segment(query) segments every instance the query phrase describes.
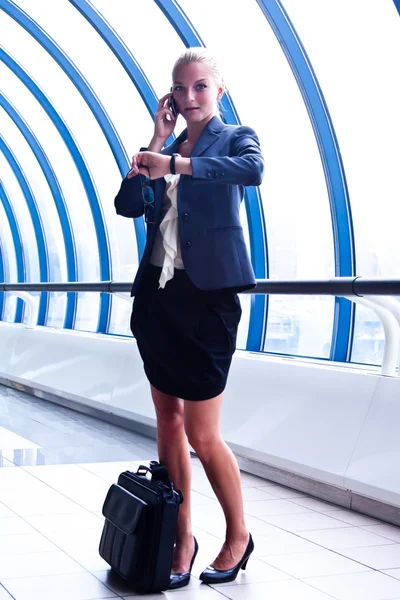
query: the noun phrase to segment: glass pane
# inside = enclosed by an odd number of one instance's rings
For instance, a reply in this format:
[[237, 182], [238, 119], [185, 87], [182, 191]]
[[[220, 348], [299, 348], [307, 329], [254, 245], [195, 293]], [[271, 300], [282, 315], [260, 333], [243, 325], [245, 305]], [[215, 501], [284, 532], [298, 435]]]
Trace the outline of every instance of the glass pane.
[[[21, 189], [15, 176], [3, 154], [0, 153], [0, 168], [1, 176], [4, 186], [7, 191], [11, 205], [12, 205], [19, 228], [24, 251], [25, 263], [26, 281], [36, 282], [40, 280], [38, 254], [38, 250], [35, 233], [32, 222], [31, 216]], [[7, 145], [11, 148], [11, 151], [18, 156], [13, 145], [17, 142], [17, 138], [20, 134], [1, 107], [0, 112], [0, 129]]]
[[334, 309], [334, 297], [315, 296], [285, 296], [275, 295], [270, 297], [270, 302], [273, 298], [273, 309], [269, 313], [267, 328], [267, 337], [265, 347], [266, 352], [280, 353], [308, 357], [315, 356], [322, 358], [329, 358], [332, 335], [332, 313]]
[[[132, 281], [137, 268], [138, 258], [134, 226], [132, 219], [123, 219], [115, 214], [113, 202], [121, 181], [121, 174], [104, 135], [85, 101], [64, 73], [39, 45], [23, 32], [16, 33], [13, 28], [5, 41], [13, 54], [22, 61], [49, 96], [64, 118], [77, 141], [95, 182], [104, 218], [106, 223], [112, 263], [112, 279]], [[66, 53], [75, 63], [100, 99], [103, 106], [121, 140], [127, 156], [131, 156], [141, 146], [148, 144], [153, 130], [152, 120], [132, 82], [110, 50], [95, 31], [69, 2], [61, 1], [54, 7], [50, 3], [44, 12], [42, 6], [33, 6], [28, 2], [20, 2], [20, 6], [28, 11], [57, 41]], [[82, 194], [70, 193], [67, 202], [77, 205], [77, 211], [82, 207]], [[89, 252], [86, 252], [87, 261], [93, 261]], [[97, 251], [95, 243], [90, 251]], [[94, 274], [86, 279], [95, 279]], [[75, 36], [69, 35], [72, 29]]]
[[113, 308], [109, 330], [110, 333], [127, 336], [132, 336], [130, 328], [130, 320], [132, 309], [132, 299], [129, 293], [117, 295], [113, 294], [112, 298]]
[[[340, 146], [350, 195], [355, 236], [357, 273], [363, 276], [397, 277], [398, 271], [398, 256], [400, 249], [400, 239], [398, 235], [398, 224], [400, 217], [400, 175], [398, 167], [400, 152], [400, 82], [398, 74], [398, 58], [400, 54], [400, 19], [392, 0], [375, 1], [371, 0], [328, 0], [322, 3], [317, 0], [305, 0], [300, 4], [295, 0], [285, 0], [284, 4], [306, 48], [324, 92]], [[376, 316], [364, 307], [356, 306], [356, 322], [352, 360], [356, 362], [381, 363], [383, 331]]]
[[[76, 245], [78, 273], [77, 279], [83, 281], [93, 281], [99, 279], [99, 265], [97, 241], [92, 215], [84, 186], [81, 177], [65, 143], [45, 112], [21, 82], [4, 67], [4, 79], [8, 94], [29, 124], [50, 160], [52, 168], [63, 192], [67, 205]], [[95, 136], [91, 136], [90, 117], [85, 121], [87, 107], [75, 89], [48, 55], [30, 36], [9, 19], [10, 27], [5, 41], [12, 55], [23, 64], [57, 108], [71, 130], [69, 116], [80, 114], [78, 121], [79, 137], [72, 131], [74, 138], [87, 136], [93, 145], [98, 143], [97, 162], [101, 164], [102, 171], [106, 171], [101, 143], [102, 135], [100, 142]], [[63, 236], [56, 231], [60, 226], [59, 216], [55, 214], [54, 201], [41, 173], [40, 178], [36, 177], [36, 184], [43, 192], [43, 203], [51, 206], [52, 216], [49, 211], [50, 226], [43, 217], [47, 235], [51, 238], [51, 232], [55, 223], [54, 239], [58, 240], [57, 254], [63, 279], [66, 280], [65, 255]], [[76, 321], [77, 329], [82, 318], [86, 328], [89, 315], [91, 317], [91, 330], [97, 329], [98, 313], [98, 303], [94, 296], [81, 298], [78, 303]], [[58, 308], [54, 314], [50, 313], [50, 324], [54, 325], [60, 322]], [[61, 111], [66, 106], [69, 111], [66, 119]], [[58, 307], [63, 301], [61, 296], [58, 300]], [[41, 211], [45, 215], [48, 209]], [[77, 121], [70, 119], [75, 125]], [[57, 277], [56, 272], [51, 275]]]
[[[320, 155], [306, 108], [294, 77], [277, 39], [256, 3], [234, 4], [228, 0], [206, 0], [201, 3], [182, 0], [180, 4], [197, 28], [206, 46], [210, 47], [218, 60], [228, 88], [242, 123], [252, 126], [258, 133], [266, 162], [266, 171], [261, 189], [268, 239], [270, 279], [331, 277], [334, 273], [333, 241], [329, 202]], [[282, 298], [269, 296], [269, 317], [271, 324], [267, 329], [265, 349], [314, 356], [323, 356], [326, 342], [332, 342], [326, 332], [332, 331], [334, 302], [320, 297], [305, 301], [298, 297]], [[292, 319], [302, 331], [279, 349], [273, 329], [284, 318]], [[324, 324], [319, 332], [307, 318], [310, 308], [320, 314]], [[221, 35], [221, 21], [225, 26]], [[260, 76], [260, 62], [262, 66], [262, 76]]]
[[[4, 268], [4, 279], [8, 282], [17, 282], [17, 267], [15, 249], [11, 231], [7, 217], [2, 203], [0, 201], [0, 247], [2, 255]], [[2, 320], [6, 322], [15, 322], [16, 302], [16, 296], [5, 292], [4, 297], [3, 313]]]

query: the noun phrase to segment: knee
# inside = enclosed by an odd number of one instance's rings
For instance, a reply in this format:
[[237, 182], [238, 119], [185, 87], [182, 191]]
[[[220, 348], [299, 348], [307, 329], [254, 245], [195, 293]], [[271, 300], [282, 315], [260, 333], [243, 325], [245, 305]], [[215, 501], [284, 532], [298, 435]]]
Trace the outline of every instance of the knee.
[[197, 430], [195, 428], [186, 430], [189, 443], [192, 447], [201, 461], [204, 462], [208, 462], [209, 458], [218, 450], [218, 445], [221, 440], [220, 435], [214, 432], [205, 430]]
[[157, 420], [157, 425], [158, 433], [162, 435], [163, 437], [168, 436], [172, 437], [184, 432], [184, 416], [183, 411], [180, 407], [171, 408], [160, 410], [156, 410]]

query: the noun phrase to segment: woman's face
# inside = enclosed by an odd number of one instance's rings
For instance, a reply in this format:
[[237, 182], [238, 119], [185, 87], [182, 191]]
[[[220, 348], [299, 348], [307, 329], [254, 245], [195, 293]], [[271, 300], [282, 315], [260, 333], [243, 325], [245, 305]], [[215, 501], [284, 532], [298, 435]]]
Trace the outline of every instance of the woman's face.
[[200, 122], [208, 118], [209, 119], [215, 114], [216, 102], [223, 92], [223, 88], [218, 88], [208, 66], [200, 62], [193, 62], [178, 66], [174, 73], [173, 90], [173, 96], [178, 106], [180, 112], [187, 122]]

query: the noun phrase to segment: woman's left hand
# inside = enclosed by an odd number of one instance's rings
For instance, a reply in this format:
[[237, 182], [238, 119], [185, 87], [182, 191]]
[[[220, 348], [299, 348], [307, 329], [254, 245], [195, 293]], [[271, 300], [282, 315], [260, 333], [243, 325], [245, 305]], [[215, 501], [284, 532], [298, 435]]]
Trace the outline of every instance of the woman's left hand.
[[128, 179], [140, 173], [147, 176], [151, 179], [157, 179], [162, 177], [170, 172], [170, 156], [161, 154], [154, 152], [144, 151], [146, 152], [139, 152], [132, 157], [132, 168], [128, 175]]

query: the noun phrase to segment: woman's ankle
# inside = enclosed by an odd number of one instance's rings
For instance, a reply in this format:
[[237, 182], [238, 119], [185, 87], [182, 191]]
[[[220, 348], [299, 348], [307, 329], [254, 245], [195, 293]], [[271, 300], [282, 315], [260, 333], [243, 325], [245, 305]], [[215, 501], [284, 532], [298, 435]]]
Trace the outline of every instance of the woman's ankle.
[[183, 545], [191, 543], [193, 540], [193, 532], [191, 528], [181, 532], [177, 533], [175, 541], [177, 545]]
[[229, 543], [242, 543], [246, 541], [247, 543], [249, 540], [250, 534], [246, 526], [242, 527], [244, 528], [237, 528], [229, 530], [226, 531], [226, 541]]

